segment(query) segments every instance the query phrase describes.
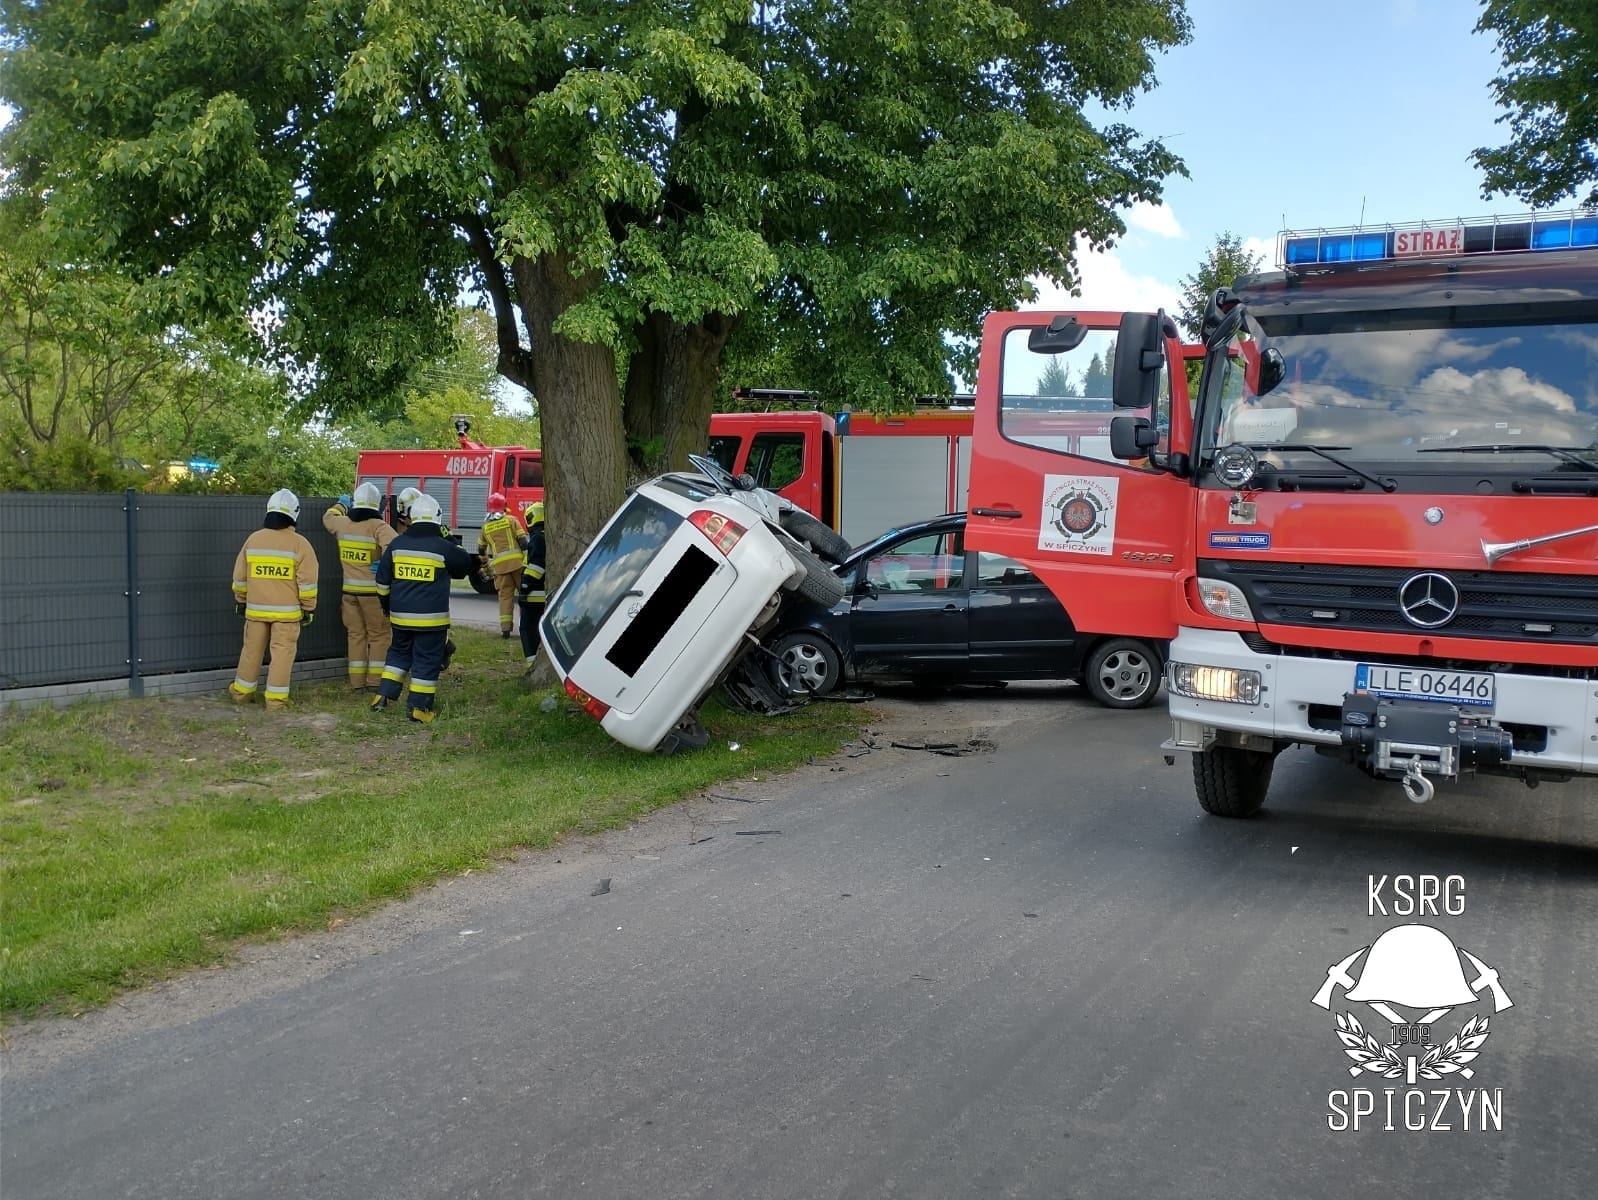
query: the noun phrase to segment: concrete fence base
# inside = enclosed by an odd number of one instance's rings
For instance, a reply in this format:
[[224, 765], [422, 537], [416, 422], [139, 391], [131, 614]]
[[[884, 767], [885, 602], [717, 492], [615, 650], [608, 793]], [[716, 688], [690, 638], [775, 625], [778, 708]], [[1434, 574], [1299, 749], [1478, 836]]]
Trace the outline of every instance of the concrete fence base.
[[[100, 700], [128, 698], [134, 695], [133, 681], [123, 678], [0, 690], [0, 713], [11, 708], [23, 709], [47, 705], [62, 707], [84, 700]], [[223, 694], [235, 676], [235, 668], [227, 668], [142, 677], [141, 682], [144, 697], [163, 695], [171, 696], [210, 693]], [[295, 662], [292, 678], [294, 683], [347, 678], [347, 658]], [[260, 684], [264, 690], [266, 673], [263, 668]]]

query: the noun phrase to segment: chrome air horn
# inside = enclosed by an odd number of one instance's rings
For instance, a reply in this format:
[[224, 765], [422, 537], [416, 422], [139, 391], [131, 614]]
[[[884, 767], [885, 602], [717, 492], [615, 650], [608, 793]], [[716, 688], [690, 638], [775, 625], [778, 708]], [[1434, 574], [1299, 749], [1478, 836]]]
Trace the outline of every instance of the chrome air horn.
[[1598, 525], [1589, 526], [1533, 538], [1501, 543], [1489, 543], [1484, 540], [1481, 544], [1483, 553], [1490, 567], [1506, 555], [1533, 547], [1591, 533], [1598, 533]]

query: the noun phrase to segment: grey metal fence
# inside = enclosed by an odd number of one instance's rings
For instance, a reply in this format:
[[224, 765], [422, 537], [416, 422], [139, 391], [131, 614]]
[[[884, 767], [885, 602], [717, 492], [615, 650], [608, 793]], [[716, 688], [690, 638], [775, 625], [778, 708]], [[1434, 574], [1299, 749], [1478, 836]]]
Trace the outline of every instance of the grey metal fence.
[[[145, 676], [233, 667], [239, 655], [241, 632], [230, 589], [234, 559], [243, 540], [262, 523], [267, 498], [126, 494], [0, 494], [0, 690], [126, 678], [136, 696]], [[332, 500], [303, 500], [298, 527], [316, 548], [320, 570], [318, 620], [302, 634], [297, 657], [302, 661], [345, 657], [346, 641], [339, 614], [341, 574], [336, 544], [320, 521]]]

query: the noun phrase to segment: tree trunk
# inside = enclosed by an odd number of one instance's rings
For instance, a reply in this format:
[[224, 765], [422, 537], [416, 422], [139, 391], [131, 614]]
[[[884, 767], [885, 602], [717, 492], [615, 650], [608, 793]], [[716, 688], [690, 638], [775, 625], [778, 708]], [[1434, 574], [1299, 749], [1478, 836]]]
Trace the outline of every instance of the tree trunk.
[[517, 259], [511, 266], [520, 305], [532, 342], [531, 387], [539, 402], [545, 482], [549, 497], [546, 522], [549, 586], [552, 591], [624, 498], [627, 459], [615, 358], [609, 347], [575, 341], [552, 331], [557, 317], [599, 284], [594, 274], [574, 276], [564, 256], [546, 255], [537, 260]]
[[624, 412], [628, 448], [634, 470], [644, 477], [687, 466], [687, 454], [705, 450], [720, 370], [721, 355], [735, 322], [714, 313], [696, 325], [684, 326], [659, 313], [652, 313], [638, 328], [639, 348], [629, 364]]

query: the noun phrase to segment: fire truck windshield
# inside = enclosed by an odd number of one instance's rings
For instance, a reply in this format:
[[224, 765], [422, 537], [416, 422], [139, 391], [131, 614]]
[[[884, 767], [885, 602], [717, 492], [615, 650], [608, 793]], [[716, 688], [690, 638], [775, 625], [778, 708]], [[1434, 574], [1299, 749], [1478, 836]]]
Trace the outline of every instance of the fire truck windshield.
[[[1598, 312], [1566, 313], [1557, 321], [1507, 321], [1501, 312], [1481, 323], [1450, 322], [1444, 312], [1395, 314], [1370, 313], [1245, 320], [1227, 345], [1212, 347], [1206, 361], [1198, 428], [1200, 461], [1208, 462], [1219, 447], [1242, 442], [1279, 467], [1301, 468], [1316, 447], [1337, 451], [1340, 459], [1393, 472], [1430, 474], [1482, 469], [1486, 450], [1515, 470], [1546, 469], [1579, 470], [1598, 461]], [[1255, 389], [1261, 352], [1269, 346], [1283, 355], [1283, 382], [1262, 396]]]

